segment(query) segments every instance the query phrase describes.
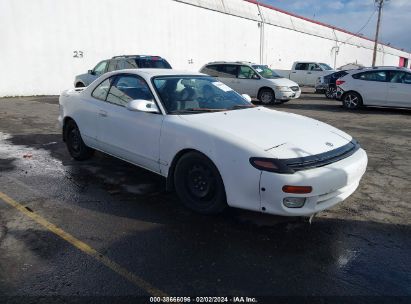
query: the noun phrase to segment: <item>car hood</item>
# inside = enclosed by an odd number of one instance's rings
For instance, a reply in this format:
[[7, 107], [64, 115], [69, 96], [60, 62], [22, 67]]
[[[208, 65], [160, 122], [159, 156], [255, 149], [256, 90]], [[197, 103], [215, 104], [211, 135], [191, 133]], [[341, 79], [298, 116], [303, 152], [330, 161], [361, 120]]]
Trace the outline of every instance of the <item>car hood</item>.
[[314, 155], [336, 149], [346, 144], [352, 140], [351, 136], [329, 125], [313, 119], [299, 115], [272, 110], [262, 107], [257, 107], [253, 108], [220, 112], [186, 115], [180, 116], [185, 120], [191, 123], [195, 126], [221, 136], [225, 136], [233, 140], [248, 144], [260, 149], [262, 153], [269, 153], [272, 157], [279, 158], [293, 158]]
[[276, 78], [274, 79], [267, 79], [271, 82], [276, 86], [285, 86], [289, 87], [294, 86], [299, 86], [298, 84], [291, 80], [286, 78]]

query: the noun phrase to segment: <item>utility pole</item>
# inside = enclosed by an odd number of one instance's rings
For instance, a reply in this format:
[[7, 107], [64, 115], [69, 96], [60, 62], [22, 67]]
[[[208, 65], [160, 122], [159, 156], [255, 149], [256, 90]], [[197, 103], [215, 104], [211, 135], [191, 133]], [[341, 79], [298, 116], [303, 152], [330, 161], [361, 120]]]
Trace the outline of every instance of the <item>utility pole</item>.
[[375, 0], [375, 2], [378, 8], [378, 16], [376, 32], [375, 38], [375, 42], [373, 54], [372, 66], [375, 67], [376, 62], [377, 50], [378, 45], [378, 41], [380, 26], [382, 9], [384, 4], [384, 0]]

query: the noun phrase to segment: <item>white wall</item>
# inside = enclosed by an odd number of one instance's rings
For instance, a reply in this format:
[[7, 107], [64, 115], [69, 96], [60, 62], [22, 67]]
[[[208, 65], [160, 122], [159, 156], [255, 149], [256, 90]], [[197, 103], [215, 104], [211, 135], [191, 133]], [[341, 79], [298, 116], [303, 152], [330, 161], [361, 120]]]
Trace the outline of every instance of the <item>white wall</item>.
[[[21, 95], [37, 95], [58, 94], [63, 90], [73, 86], [74, 75], [83, 73], [92, 68], [100, 60], [123, 54], [150, 54], [164, 56], [175, 68], [197, 71], [206, 62], [218, 60], [243, 60], [267, 63], [278, 69], [289, 69], [294, 60], [313, 60], [326, 62], [333, 65], [334, 57], [332, 49], [338, 39], [341, 44], [337, 59], [337, 66], [356, 61], [370, 66], [373, 46], [371, 41], [352, 37], [347, 44], [342, 44], [350, 35], [272, 10], [261, 7], [261, 16], [258, 5], [240, 0], [27, 0], [0, 0], [0, 57], [2, 69], [0, 71], [0, 96]], [[398, 51], [384, 46], [385, 56], [380, 53], [377, 64], [398, 65], [399, 55], [410, 59], [410, 54]], [[74, 58], [72, 53], [77, 50], [83, 52], [84, 58]], [[261, 34], [264, 35], [263, 55], [260, 51]], [[266, 23], [262, 33], [260, 25], [262, 17]]]

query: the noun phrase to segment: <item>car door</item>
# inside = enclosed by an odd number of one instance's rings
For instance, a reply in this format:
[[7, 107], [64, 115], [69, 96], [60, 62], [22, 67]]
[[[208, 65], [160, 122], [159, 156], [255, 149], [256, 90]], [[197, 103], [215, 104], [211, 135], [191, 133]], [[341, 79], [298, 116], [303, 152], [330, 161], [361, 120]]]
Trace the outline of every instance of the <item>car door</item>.
[[146, 168], [155, 172], [159, 172], [159, 142], [161, 127], [164, 116], [160, 113], [149, 113], [145, 112], [131, 111], [126, 108], [126, 104], [130, 101], [139, 99], [148, 100], [155, 100], [150, 89], [144, 79], [136, 75], [128, 74], [121, 74], [116, 76], [111, 85], [105, 101], [100, 104], [98, 115], [99, 119], [98, 128], [98, 134], [97, 138], [103, 151]]
[[86, 144], [96, 149], [100, 149], [100, 143], [97, 138], [98, 138], [99, 112], [101, 106], [105, 101], [112, 82], [115, 77], [111, 77], [104, 80], [97, 85], [91, 93], [91, 97], [87, 96], [82, 97], [82, 110], [77, 112], [78, 117], [76, 121], [80, 127], [83, 138], [85, 140]]
[[407, 107], [411, 107], [411, 73], [403, 71], [390, 71], [390, 76], [389, 78], [387, 99], [386, 106]]
[[308, 65], [308, 69], [306, 73], [305, 81], [305, 85], [310, 86], [315, 86], [317, 79], [324, 74], [323, 71], [320, 66], [316, 63], [309, 63]]
[[361, 73], [355, 74], [352, 77], [357, 80], [353, 82], [352, 90], [359, 92], [363, 99], [363, 103], [366, 105], [377, 105], [384, 106], [387, 100], [388, 86], [388, 75], [387, 71], [381, 70], [377, 70], [375, 71], [369, 71]]
[[233, 89], [239, 93], [242, 94], [247, 94], [252, 97], [256, 97], [259, 89], [260, 77], [250, 66], [244, 65], [242, 65], [238, 67], [238, 73], [236, 79], [233, 80], [234, 85]]
[[237, 83], [237, 78], [239, 65], [227, 64], [221, 64], [223, 65], [218, 65], [217, 70], [218, 68], [218, 80], [225, 84], [231, 88], [235, 91], [239, 92], [240, 86], [238, 82]]
[[297, 63], [295, 66], [294, 70], [291, 71], [290, 75], [290, 79], [300, 85], [305, 85], [306, 74], [308, 70], [308, 63]]

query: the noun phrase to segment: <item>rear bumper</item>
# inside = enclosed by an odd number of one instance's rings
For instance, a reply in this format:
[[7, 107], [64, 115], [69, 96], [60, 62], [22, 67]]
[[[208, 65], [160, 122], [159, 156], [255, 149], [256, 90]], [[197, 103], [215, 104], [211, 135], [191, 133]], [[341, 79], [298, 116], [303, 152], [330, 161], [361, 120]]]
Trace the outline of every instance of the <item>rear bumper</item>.
[[[293, 174], [276, 174], [268, 172], [262, 172], [260, 180], [260, 189], [265, 189], [265, 191], [260, 191], [261, 202], [261, 206], [267, 213], [288, 216], [309, 216], [326, 209], [330, 208], [349, 197], [357, 188], [362, 177], [365, 172], [368, 160], [366, 152], [362, 149], [360, 149], [352, 155], [340, 161], [321, 167], [308, 170], [299, 171]], [[297, 194], [285, 193], [281, 190], [284, 185], [303, 186], [312, 186], [312, 192], [308, 194]], [[298, 198], [305, 198], [305, 202], [303, 206], [299, 208], [288, 208], [283, 204], [284, 199], [289, 197]]]
[[341, 101], [342, 99], [343, 93], [344, 95], [344, 90], [339, 87], [337, 87], [336, 95], [336, 99]]

